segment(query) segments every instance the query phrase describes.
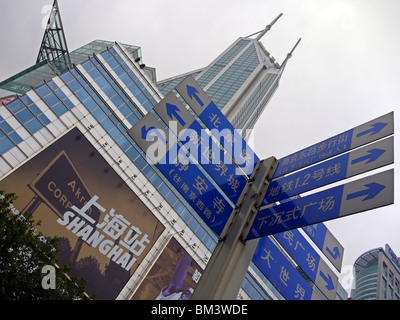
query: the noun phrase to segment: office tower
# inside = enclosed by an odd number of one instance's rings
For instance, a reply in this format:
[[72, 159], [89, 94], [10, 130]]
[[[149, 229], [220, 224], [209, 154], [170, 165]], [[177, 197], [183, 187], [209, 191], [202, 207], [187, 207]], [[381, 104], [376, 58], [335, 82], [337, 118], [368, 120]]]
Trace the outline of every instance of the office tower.
[[[288, 59], [297, 45], [293, 49], [283, 63], [279, 65], [263, 45], [260, 40], [272, 26], [281, 16], [281, 14], [261, 31], [246, 37], [240, 37], [225, 50], [206, 67], [198, 70], [158, 82], [158, 88], [165, 95], [175, 88], [175, 86], [185, 78], [188, 74], [192, 75], [225, 115], [235, 128], [242, 129], [242, 134], [245, 139], [248, 138], [249, 130], [253, 129], [257, 120], [264, 110], [273, 95], [279, 86], [279, 81], [281, 77]], [[256, 39], [251, 37], [257, 35]]]
[[[72, 260], [78, 276], [84, 276], [89, 280], [88, 293], [99, 292], [98, 299], [155, 299], [163, 287], [155, 295], [155, 281], [168, 283], [179, 270], [185, 271], [184, 288], [189, 296], [198, 281], [218, 241], [216, 236], [199, 217], [192, 204], [188, 203], [161, 172], [147, 160], [145, 154], [126, 132], [145, 115], [152, 111], [155, 105], [185, 77], [181, 76], [157, 83], [155, 69], [144, 65], [140, 47], [101, 40], [95, 40], [70, 52], [65, 43], [58, 48], [58, 40], [64, 38], [58, 5], [55, 0], [36, 64], [31, 67], [0, 83], [0, 190], [17, 193], [20, 197], [14, 205], [21, 211], [31, 213], [42, 220], [43, 229], [62, 236], [63, 261]], [[287, 59], [279, 66], [259, 41], [269, 29], [268, 25], [253, 39], [249, 37], [239, 38], [206, 68], [191, 73], [237, 128], [251, 129], [278, 86]], [[241, 298], [262, 299], [283, 299], [281, 295], [252, 262], [239, 294]], [[169, 267], [168, 272], [160, 271], [162, 267]]]
[[383, 248], [372, 249], [362, 254], [354, 263], [355, 283], [355, 287], [351, 293], [351, 298], [355, 300], [400, 300], [400, 260], [388, 244]]

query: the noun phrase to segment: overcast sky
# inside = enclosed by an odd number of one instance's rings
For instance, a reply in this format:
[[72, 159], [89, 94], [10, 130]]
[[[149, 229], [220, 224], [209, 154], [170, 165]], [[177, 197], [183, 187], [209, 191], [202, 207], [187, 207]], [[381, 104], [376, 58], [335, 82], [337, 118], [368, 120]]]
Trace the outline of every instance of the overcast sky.
[[[262, 29], [280, 13], [284, 14], [261, 41], [278, 62], [282, 62], [298, 38], [302, 38], [282, 77], [280, 87], [257, 124], [255, 132], [255, 151], [261, 159], [273, 156], [280, 158], [387, 113], [395, 110], [395, 131], [398, 131], [400, 94], [400, 46], [398, 32], [400, 28], [400, 0], [219, 0], [150, 0], [144, 1], [122, 0], [58, 0], [70, 52], [95, 39], [111, 40], [141, 46], [145, 64], [156, 68], [158, 81], [166, 78], [205, 66], [240, 36], [246, 36]], [[34, 64], [38, 53], [51, 0], [0, 0], [0, 37], [2, 48], [0, 52], [0, 81]], [[397, 194], [394, 205], [325, 223], [345, 248], [344, 266], [352, 266], [355, 260], [365, 251], [389, 244], [400, 257], [400, 213]], [[399, 159], [399, 149], [395, 140], [395, 159]], [[398, 190], [398, 175], [396, 171], [395, 190]]]

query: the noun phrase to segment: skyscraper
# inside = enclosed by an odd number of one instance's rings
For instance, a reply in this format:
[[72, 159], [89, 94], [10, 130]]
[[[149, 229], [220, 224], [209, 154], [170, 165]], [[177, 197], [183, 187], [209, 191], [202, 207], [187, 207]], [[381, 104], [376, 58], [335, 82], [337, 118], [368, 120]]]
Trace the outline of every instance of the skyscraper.
[[354, 300], [400, 300], [400, 260], [387, 243], [384, 248], [380, 248], [372, 249], [362, 254], [354, 263], [355, 283], [355, 288], [352, 289], [351, 296]]
[[[225, 50], [205, 68], [188, 73], [158, 82], [158, 86], [161, 92], [165, 95], [170, 91], [189, 74], [193, 76], [211, 98], [234, 126], [235, 128], [242, 129], [242, 134], [244, 138], [248, 138], [248, 129], [253, 129], [256, 122], [277, 89], [279, 85], [279, 81], [285, 67], [287, 59], [280, 66], [262, 44], [260, 40], [272, 26], [281, 16], [281, 14], [261, 31], [246, 37], [240, 37]], [[256, 38], [250, 38], [258, 33]], [[289, 53], [288, 58], [292, 55]]]
[[[194, 75], [199, 83], [236, 128], [251, 129], [276, 90], [287, 60], [280, 65], [272, 58], [260, 41], [276, 20], [256, 34], [238, 39], [205, 68], [159, 82], [155, 81], [155, 69], [144, 65], [140, 47], [100, 40], [95, 40], [69, 53], [65, 44], [58, 47], [51, 39], [64, 39], [58, 5], [55, 0], [36, 65], [0, 82], [0, 190], [19, 193], [20, 199], [14, 205], [19, 210], [38, 215], [44, 223], [44, 229], [52, 233], [62, 232], [66, 259], [72, 259], [77, 270], [89, 280], [89, 293], [100, 292], [99, 299], [128, 298], [155, 299], [164, 289], [153, 282], [175, 282], [180, 272], [180, 286], [189, 294], [199, 279], [218, 241], [217, 237], [198, 216], [192, 203], [187, 202], [162, 173], [146, 159], [146, 155], [126, 132], [147, 113], [188, 74]], [[259, 270], [251, 263], [239, 297], [255, 299], [282, 299], [283, 297]], [[87, 203], [91, 204], [92, 212], [85, 213]], [[89, 265], [94, 269], [89, 274], [83, 272]], [[168, 266], [168, 272], [159, 270]], [[174, 295], [182, 297], [184, 291]], [[55, 27], [52, 21], [61, 25]]]

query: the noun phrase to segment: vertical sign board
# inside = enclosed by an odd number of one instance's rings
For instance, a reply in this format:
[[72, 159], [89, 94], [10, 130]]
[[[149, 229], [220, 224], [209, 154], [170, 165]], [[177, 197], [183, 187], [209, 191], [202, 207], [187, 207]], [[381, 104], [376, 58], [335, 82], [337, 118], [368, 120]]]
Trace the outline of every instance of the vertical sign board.
[[341, 269], [344, 253], [344, 249], [342, 245], [338, 241], [324, 224], [325, 223], [317, 223], [319, 224], [310, 225], [302, 228], [303, 230], [308, 236], [324, 254], [337, 270], [341, 273]]
[[218, 139], [224, 138], [223, 146], [232, 156], [234, 160], [246, 174], [250, 178], [255, 166], [259, 160], [255, 153], [247, 144], [244, 140], [215, 104], [208, 96], [192, 76], [187, 76], [176, 88], [177, 91], [204, 123]]
[[171, 141], [171, 137], [166, 138], [165, 128], [157, 120], [154, 115], [148, 113], [134, 126], [127, 132], [129, 134], [146, 154], [146, 155], [175, 187], [185, 199], [196, 211], [199, 215], [217, 235], [221, 234], [231, 214], [232, 207], [200, 169], [197, 165], [192, 157], [188, 156], [185, 150], [175, 141]]
[[285, 299], [290, 300], [320, 300], [321, 298], [318, 294], [306, 281], [286, 258], [283, 254], [272, 241], [269, 237], [263, 237], [259, 242], [253, 257], [252, 261], [269, 280]]
[[351, 182], [301, 198], [275, 205], [269, 208], [258, 211], [247, 238], [252, 239], [306, 226], [360, 212], [388, 205], [394, 203], [394, 169], [386, 171]]
[[169, 127], [169, 128], [179, 139], [190, 153], [202, 166], [207, 172], [216, 182], [233, 203], [236, 203], [247, 181], [244, 175], [237, 171], [235, 166], [229, 157], [225, 156], [224, 152], [213, 140], [197, 121], [183, 105], [175, 95], [171, 92], [158, 104], [155, 106], [154, 110]]
[[315, 284], [328, 299], [329, 300], [334, 300], [336, 296], [338, 278], [336, 275], [308, 242], [301, 234], [298, 230], [295, 229], [289, 230], [282, 233], [275, 234], [274, 237], [285, 250], [296, 262], [299, 266]]
[[265, 205], [279, 201], [341, 180], [391, 164], [394, 160], [394, 140], [392, 136], [386, 139], [334, 158], [298, 172], [278, 179], [271, 182], [269, 186], [262, 204]]
[[280, 159], [279, 163], [273, 177], [273, 179], [321, 161], [382, 138], [394, 133], [394, 124], [393, 119], [394, 113], [392, 112], [385, 115], [361, 125], [328, 139]]

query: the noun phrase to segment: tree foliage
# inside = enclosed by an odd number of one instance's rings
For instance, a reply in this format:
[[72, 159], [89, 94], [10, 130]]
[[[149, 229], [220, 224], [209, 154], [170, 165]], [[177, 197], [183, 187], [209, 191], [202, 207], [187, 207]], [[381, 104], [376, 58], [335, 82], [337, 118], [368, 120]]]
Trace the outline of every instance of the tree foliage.
[[[76, 277], [70, 277], [66, 275], [71, 269], [70, 265], [66, 264], [62, 266], [57, 266], [57, 258], [59, 251], [58, 246], [60, 239], [57, 237], [46, 237], [36, 229], [40, 224], [40, 222], [35, 222], [32, 217], [26, 217], [23, 213], [19, 213], [12, 204], [16, 198], [16, 194], [5, 194], [0, 191], [0, 299], [16, 300], [85, 299], [89, 297], [84, 294], [87, 282], [83, 279]], [[43, 281], [46, 282], [47, 273], [42, 271], [44, 266], [55, 266], [55, 279], [53, 276], [54, 289], [42, 284]]]

